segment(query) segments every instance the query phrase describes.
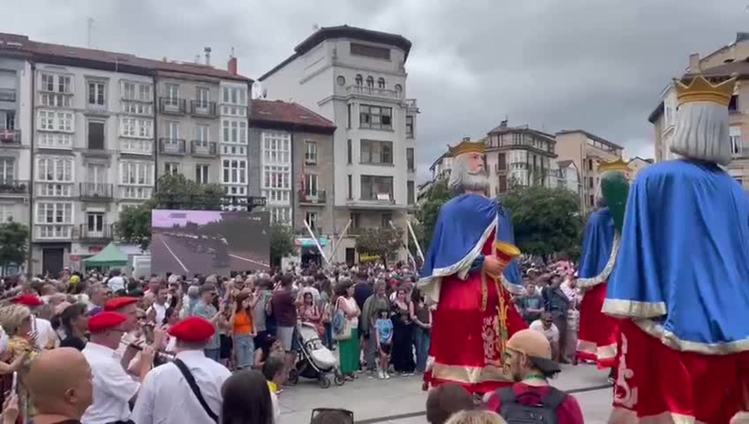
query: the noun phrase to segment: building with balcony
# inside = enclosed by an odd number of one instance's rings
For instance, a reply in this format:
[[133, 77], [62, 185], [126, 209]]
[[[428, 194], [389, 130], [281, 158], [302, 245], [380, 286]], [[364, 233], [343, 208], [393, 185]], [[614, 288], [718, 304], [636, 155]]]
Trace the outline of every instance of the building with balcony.
[[[269, 101], [256, 99], [252, 101], [250, 121], [250, 195], [265, 197], [272, 222], [286, 223], [293, 226], [298, 236], [305, 238], [309, 237], [305, 221], [317, 237], [329, 238], [333, 235], [335, 218], [332, 195], [334, 182], [333, 137], [336, 128], [333, 122], [298, 104], [279, 101]], [[305, 256], [317, 256], [316, 249], [309, 249]]]
[[[334, 184], [331, 191], [326, 191], [326, 197], [333, 202], [335, 213], [332, 232], [335, 238], [342, 240], [333, 261], [353, 263], [357, 261], [355, 234], [359, 228], [390, 226], [391, 221], [398, 227], [405, 230], [409, 208], [415, 203], [414, 166], [418, 109], [415, 100], [407, 99], [405, 66], [411, 46], [411, 42], [399, 35], [345, 26], [320, 28], [296, 47], [292, 55], [260, 78], [264, 90], [270, 98], [288, 99], [305, 107], [332, 121], [336, 127], [333, 137]], [[401, 250], [397, 256], [404, 260], [406, 252]]]
[[[745, 188], [749, 188], [749, 83], [749, 33], [738, 33], [734, 42], [722, 47], [703, 57], [696, 53], [689, 56], [689, 64], [683, 77], [690, 78], [700, 72], [708, 78], [723, 79], [736, 75], [738, 79], [734, 93], [729, 105], [729, 135], [732, 148], [733, 160], [727, 167], [727, 172]], [[672, 82], [661, 93], [659, 103], [647, 119], [654, 125], [655, 135], [655, 158], [656, 162], [677, 158], [670, 150], [674, 134], [677, 109], [676, 93]]]

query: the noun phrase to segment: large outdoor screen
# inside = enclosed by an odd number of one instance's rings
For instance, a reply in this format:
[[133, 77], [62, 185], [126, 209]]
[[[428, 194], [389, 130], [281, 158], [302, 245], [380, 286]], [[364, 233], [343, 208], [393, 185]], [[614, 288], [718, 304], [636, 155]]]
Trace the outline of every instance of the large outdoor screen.
[[266, 270], [269, 266], [270, 246], [269, 216], [267, 212], [176, 210], [152, 210], [151, 271], [159, 274], [172, 273], [191, 277], [197, 274], [208, 275], [212, 274], [227, 275], [232, 271]]

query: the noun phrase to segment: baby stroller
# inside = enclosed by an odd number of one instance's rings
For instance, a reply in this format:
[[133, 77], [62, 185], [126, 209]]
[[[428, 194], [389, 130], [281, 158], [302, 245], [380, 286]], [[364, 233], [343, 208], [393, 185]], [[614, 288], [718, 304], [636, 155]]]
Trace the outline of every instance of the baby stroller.
[[[328, 349], [324, 346], [314, 325], [307, 323], [303, 323], [297, 326], [295, 343], [297, 344], [299, 354], [294, 369], [290, 370], [288, 381], [291, 384], [297, 384], [300, 376], [306, 378], [318, 380], [318, 384], [323, 388], [329, 388], [333, 380], [337, 386], [343, 385], [345, 380], [343, 376], [338, 369], [338, 361], [335, 355]], [[333, 379], [331, 379], [329, 373], [333, 373]]]

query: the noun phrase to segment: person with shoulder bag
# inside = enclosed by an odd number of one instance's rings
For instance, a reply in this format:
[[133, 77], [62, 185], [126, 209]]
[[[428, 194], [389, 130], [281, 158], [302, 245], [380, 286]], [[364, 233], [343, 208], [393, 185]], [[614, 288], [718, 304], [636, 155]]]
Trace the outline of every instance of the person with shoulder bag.
[[341, 282], [336, 289], [337, 297], [335, 311], [333, 319], [333, 330], [334, 339], [338, 340], [341, 372], [349, 381], [355, 379], [355, 372], [359, 370], [360, 366], [360, 347], [358, 331], [358, 320], [360, 311], [353, 296], [353, 285], [349, 282]]

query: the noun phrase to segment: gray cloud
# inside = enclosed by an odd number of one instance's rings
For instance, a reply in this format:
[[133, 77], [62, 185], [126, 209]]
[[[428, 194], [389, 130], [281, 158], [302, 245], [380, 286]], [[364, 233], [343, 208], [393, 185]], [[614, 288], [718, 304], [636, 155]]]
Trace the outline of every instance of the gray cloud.
[[630, 155], [652, 156], [652, 127], [646, 120], [665, 84], [685, 68], [690, 52], [707, 53], [729, 43], [749, 18], [746, 0], [711, 2], [700, 0], [544, 0], [524, 1], [498, 0], [446, 1], [423, 0], [367, 2], [346, 0], [328, 1], [131, 0], [125, 1], [72, 0], [2, 0], [4, 16], [8, 16], [1, 31], [21, 33], [42, 41], [79, 45], [86, 44], [86, 19], [94, 18], [94, 47], [152, 57], [191, 61], [206, 46], [213, 47], [213, 64], [223, 66], [233, 46], [244, 74], [256, 78], [292, 53], [293, 47], [312, 32], [314, 25], [325, 26], [347, 24], [403, 34], [414, 43], [407, 67], [409, 74], [408, 95], [417, 98], [422, 111], [419, 121], [417, 162], [424, 170], [447, 145], [465, 135], [480, 137], [508, 115], [511, 124], [527, 124], [550, 132], [580, 127], [624, 145]]

